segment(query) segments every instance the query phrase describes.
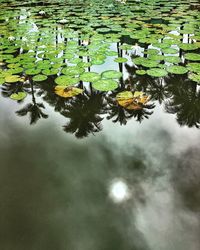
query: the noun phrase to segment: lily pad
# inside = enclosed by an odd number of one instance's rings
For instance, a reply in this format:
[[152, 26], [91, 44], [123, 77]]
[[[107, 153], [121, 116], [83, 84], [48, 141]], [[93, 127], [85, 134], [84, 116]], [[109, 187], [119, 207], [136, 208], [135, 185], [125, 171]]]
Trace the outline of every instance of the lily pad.
[[4, 82], [5, 84], [5, 82], [4, 78], [0, 78], [0, 84], [1, 86]]
[[167, 70], [169, 73], [176, 74], [184, 74], [188, 72], [188, 69], [186, 67], [173, 65], [168, 67], [167, 66]]
[[177, 56], [165, 56], [164, 59], [166, 62], [173, 63], [180, 63], [181, 61], [181, 59]]
[[118, 71], [112, 70], [106, 70], [108, 71], [104, 71], [101, 76], [103, 77], [101, 78], [114, 79], [118, 79], [122, 77], [122, 73]]
[[118, 63], [123, 63], [128, 61], [128, 59], [127, 58], [119, 57], [114, 60], [114, 61]]
[[178, 52], [178, 50], [177, 49], [169, 48], [165, 48], [167, 49], [162, 49], [162, 52], [166, 54], [177, 54]]
[[56, 86], [55, 89], [55, 93], [60, 96], [66, 98], [73, 97], [78, 95], [82, 93], [83, 93], [83, 89], [78, 88], [74, 87], [57, 86]]
[[200, 54], [194, 53], [186, 53], [185, 55], [185, 59], [193, 61], [200, 61]]
[[15, 75], [9, 75], [5, 77], [5, 82], [10, 83], [14, 83], [20, 81], [21, 79], [19, 76]]
[[142, 92], [140, 92], [136, 91], [134, 94], [130, 91], [124, 91], [117, 94], [116, 99], [119, 105], [129, 110], [141, 110], [145, 104], [149, 101], [149, 97], [147, 96]]
[[64, 74], [74, 76], [82, 74], [84, 71], [84, 69], [76, 66], [70, 66], [65, 68], [62, 70], [63, 75]]
[[42, 70], [42, 72], [43, 74], [48, 76], [55, 75], [60, 71], [57, 69], [51, 68], [53, 69], [46, 69]]
[[167, 75], [168, 74], [166, 70], [165, 69], [157, 68], [154, 68], [147, 70], [147, 74], [154, 77], [163, 77]]
[[55, 83], [59, 85], [65, 86], [69, 86], [77, 84], [79, 82], [79, 78], [74, 78], [76, 77], [61, 75], [63, 76], [60, 76], [55, 79]]
[[187, 67], [190, 71], [197, 73], [200, 73], [200, 63], [189, 63], [188, 62]]
[[26, 92], [17, 92], [19, 93], [15, 93], [10, 96], [11, 99], [19, 101], [24, 99], [27, 95]]
[[146, 70], [136, 70], [136, 74], [141, 75], [145, 75], [146, 74]]
[[98, 73], [94, 72], [85, 72], [80, 76], [80, 80], [84, 81], [85, 82], [94, 82], [100, 79], [101, 77]]
[[38, 74], [40, 75], [35, 75], [32, 79], [32, 80], [37, 82], [44, 81], [48, 78], [47, 77], [46, 75]]
[[180, 45], [180, 48], [186, 51], [187, 50], [194, 50], [198, 49], [198, 45], [196, 44], [192, 44], [184, 43]]
[[191, 73], [193, 74], [189, 74], [188, 78], [195, 82], [200, 83], [200, 74]]
[[94, 85], [92, 85], [96, 90], [103, 91], [111, 91], [117, 88], [118, 87], [118, 83], [114, 80], [110, 79], [102, 79], [100, 80], [99, 80], [92, 84]]
[[41, 71], [41, 69], [29, 69], [24, 72], [28, 75], [36, 75], [40, 73]]

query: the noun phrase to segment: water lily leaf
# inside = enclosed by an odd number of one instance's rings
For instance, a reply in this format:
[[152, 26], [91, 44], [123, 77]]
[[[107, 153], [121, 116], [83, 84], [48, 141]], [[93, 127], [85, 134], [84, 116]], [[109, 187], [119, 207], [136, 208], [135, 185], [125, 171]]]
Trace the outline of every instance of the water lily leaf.
[[104, 71], [101, 76], [102, 76], [102, 78], [114, 79], [118, 79], [122, 77], [122, 73], [118, 71], [112, 70], [106, 70], [108, 71]]
[[186, 67], [173, 65], [168, 67], [167, 66], [167, 70], [169, 73], [176, 74], [184, 74], [188, 72], [188, 69]]
[[166, 49], [162, 49], [162, 52], [166, 54], [177, 54], [178, 52], [178, 50], [177, 49], [169, 48], [164, 48]]
[[92, 65], [100, 65], [105, 63], [105, 61], [100, 59], [93, 59], [91, 62]]
[[154, 61], [149, 59], [145, 59], [147, 60], [141, 62], [141, 65], [148, 68], [154, 67], [153, 68], [157, 66], [159, 63], [158, 61]]
[[185, 55], [185, 59], [193, 61], [200, 61], [200, 54], [194, 53], [186, 53]]
[[59, 85], [65, 86], [69, 86], [77, 84], [79, 82], [79, 78], [74, 78], [76, 77], [61, 75], [63, 76], [60, 76], [55, 79], [55, 83]]
[[166, 70], [164, 69], [157, 68], [154, 68], [147, 70], [147, 74], [154, 77], [163, 77], [167, 75], [168, 74]]
[[146, 74], [146, 70], [136, 70], [136, 74], [141, 75], [145, 75]]
[[19, 101], [24, 99], [27, 95], [26, 92], [17, 92], [19, 93], [15, 93], [10, 96], [11, 99]]
[[143, 108], [143, 104], [144, 105], [149, 101], [149, 97], [147, 96], [142, 92], [140, 92], [136, 91], [134, 94], [130, 91], [124, 91], [117, 94], [116, 99], [119, 105], [127, 109], [132, 110], [139, 110]]
[[192, 44], [184, 43], [180, 45], [180, 48], [186, 51], [189, 50], [194, 50], [198, 49], [198, 45], [194, 43], [195, 44]]
[[115, 51], [111, 51], [113, 50], [110, 51], [106, 51], [106, 55], [109, 56], [117, 56], [119, 54]]
[[193, 74], [189, 74], [188, 78], [195, 82], [200, 83], [200, 74], [191, 73]]
[[35, 69], [28, 69], [24, 72], [28, 75], [36, 75], [40, 73], [41, 71], [41, 69], [37, 69], [39, 68]]
[[4, 78], [0, 78], [0, 84], [1, 86], [4, 82], [5, 84], [5, 79]]
[[110, 91], [116, 89], [118, 87], [118, 83], [114, 80], [110, 79], [102, 79], [100, 80], [99, 80], [92, 84], [94, 85], [92, 85], [96, 90], [103, 91]]
[[114, 60], [114, 61], [118, 63], [123, 63], [128, 61], [128, 59], [127, 58], [119, 57]]
[[60, 96], [66, 98], [67, 98], [79, 95], [79, 94], [83, 93], [83, 89], [78, 88], [74, 87], [57, 86], [56, 86], [55, 89], [55, 93]]
[[164, 58], [165, 62], [174, 63], [180, 63], [181, 61], [181, 59], [177, 56], [165, 56]]
[[10, 83], [14, 83], [20, 81], [21, 79], [19, 76], [15, 75], [7, 75], [5, 78], [5, 82]]
[[37, 82], [44, 81], [48, 78], [47, 77], [46, 75], [38, 74], [40, 75], [35, 75], [32, 79], [32, 80]]
[[187, 67], [190, 71], [197, 73], [200, 73], [200, 63], [189, 63], [188, 62]]
[[82, 74], [84, 71], [84, 69], [76, 66], [70, 66], [65, 68], [62, 70], [63, 75], [64, 74], [74, 76]]
[[85, 82], [94, 82], [100, 79], [101, 77], [98, 73], [94, 72], [85, 72], [80, 76], [80, 80], [84, 81]]
[[134, 97], [133, 93], [130, 91], [125, 91], [121, 92], [116, 95], [116, 98], [119, 102], [119, 100], [130, 99]]
[[42, 70], [42, 72], [43, 74], [48, 76], [55, 75], [59, 72], [59, 70], [54, 68], [50, 69], [46, 69]]
[[23, 72], [23, 68], [21, 67], [17, 67], [19, 68], [15, 68], [9, 69], [9, 72], [12, 74], [19, 74]]

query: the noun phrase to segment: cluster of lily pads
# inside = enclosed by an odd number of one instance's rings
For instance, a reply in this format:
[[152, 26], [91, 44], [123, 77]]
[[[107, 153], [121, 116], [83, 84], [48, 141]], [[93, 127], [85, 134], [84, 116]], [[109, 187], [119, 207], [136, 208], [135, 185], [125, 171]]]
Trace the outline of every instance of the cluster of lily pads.
[[[57, 95], [66, 98], [81, 94], [85, 89], [77, 86], [81, 83], [87, 84], [92, 82], [92, 87], [98, 91], [112, 91], [118, 88], [120, 83], [126, 76], [122, 70], [127, 63], [136, 68], [135, 74], [139, 77], [149, 76], [166, 78], [169, 74], [180, 75], [188, 74], [188, 79], [200, 84], [200, 26], [199, 5], [197, 0], [190, 1], [186, 0], [171, 1], [163, 0], [133, 0], [121, 5], [118, 1], [110, 0], [97, 1], [93, 0], [87, 1], [58, 1], [49, 0], [42, 6], [37, 4], [36, 0], [23, 3], [15, 0], [5, 1], [1, 0], [0, 21], [0, 84], [12, 84], [32, 82], [46, 82], [55, 86], [54, 90]], [[21, 100], [26, 97], [26, 92], [11, 93], [11, 99]], [[116, 69], [108, 68], [114, 64]]]

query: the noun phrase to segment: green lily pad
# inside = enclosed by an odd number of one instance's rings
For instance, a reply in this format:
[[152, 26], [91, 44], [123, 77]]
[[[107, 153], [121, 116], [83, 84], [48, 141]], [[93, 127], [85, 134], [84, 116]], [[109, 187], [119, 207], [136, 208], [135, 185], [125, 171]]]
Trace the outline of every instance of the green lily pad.
[[167, 49], [162, 49], [162, 52], [166, 54], [177, 54], [178, 52], [178, 50], [177, 49], [169, 48], [165, 48]]
[[146, 73], [146, 71], [144, 70], [136, 70], [136, 74], [141, 75], [145, 75]]
[[74, 78], [76, 77], [61, 75], [63, 76], [60, 76], [55, 79], [55, 83], [59, 85], [65, 86], [69, 86], [77, 84], [79, 82], [79, 78]]
[[180, 45], [180, 48], [186, 51], [189, 50], [194, 50], [198, 49], [198, 45], [194, 43], [195, 44], [192, 44], [184, 43]]
[[94, 72], [85, 72], [80, 76], [80, 80], [84, 81], [85, 82], [94, 82], [100, 79], [101, 77], [98, 73]]
[[117, 88], [118, 87], [118, 83], [114, 80], [110, 79], [102, 79], [100, 80], [99, 80], [92, 84], [94, 85], [92, 85], [96, 90], [103, 91], [111, 91]]
[[191, 73], [193, 74], [189, 74], [188, 78], [195, 82], [200, 83], [200, 74]]
[[32, 79], [32, 80], [37, 82], [44, 81], [48, 78], [47, 77], [46, 75], [38, 74], [40, 75], [35, 75]]
[[4, 82], [5, 84], [5, 82], [4, 78], [0, 78], [0, 84], [1, 86]]
[[55, 75], [59, 72], [58, 69], [57, 69], [51, 68], [53, 69], [46, 69], [42, 70], [42, 72], [43, 74], [48, 76]]
[[188, 62], [187, 67], [190, 71], [197, 73], [200, 73], [200, 63], [189, 63]]
[[95, 59], [91, 61], [91, 64], [94, 65], [100, 65], [105, 63], [105, 61], [100, 59]]
[[114, 61], [118, 63], [123, 63], [128, 61], [128, 59], [127, 58], [119, 57], [114, 60]]
[[15, 75], [7, 75], [5, 78], [5, 82], [10, 83], [14, 83], [20, 81], [21, 79], [19, 76]]
[[167, 66], [167, 70], [169, 73], [178, 74], [184, 74], [188, 72], [188, 69], [186, 67], [173, 65], [168, 67]]
[[84, 71], [84, 69], [76, 66], [70, 66], [65, 68], [62, 70], [62, 73], [64, 73], [62, 74], [69, 75], [73, 76], [82, 74]]
[[194, 53], [186, 53], [185, 55], [185, 59], [193, 61], [200, 61], [200, 54]]
[[165, 56], [164, 59], [166, 62], [173, 63], [180, 63], [181, 61], [181, 59], [177, 56]]
[[145, 59], [147, 60], [141, 62], [141, 65], [148, 68], [152, 68], [153, 66], [153, 68], [157, 66], [159, 63], [158, 61], [154, 61], [149, 59]]
[[102, 78], [113, 79], [118, 79], [122, 77], [122, 73], [118, 71], [112, 70], [109, 70], [105, 71], [101, 74]]
[[17, 92], [19, 93], [15, 93], [10, 96], [11, 99], [19, 101], [24, 99], [27, 95], [25, 92]]
[[41, 71], [41, 69], [28, 69], [24, 72], [28, 75], [36, 75], [40, 73]]
[[154, 77], [163, 77], [167, 75], [168, 74], [166, 70], [165, 69], [157, 68], [154, 68], [147, 70], [147, 74]]

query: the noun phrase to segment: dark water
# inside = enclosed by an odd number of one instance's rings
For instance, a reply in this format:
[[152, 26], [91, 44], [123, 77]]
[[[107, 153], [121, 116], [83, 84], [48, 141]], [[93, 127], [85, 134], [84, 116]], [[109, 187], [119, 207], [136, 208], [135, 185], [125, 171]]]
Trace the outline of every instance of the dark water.
[[[107, 92], [99, 92], [86, 85], [84, 94], [70, 99], [61, 98], [55, 95], [51, 85], [56, 77], [50, 77], [47, 81], [35, 84], [30, 78], [25, 87], [18, 83], [1, 85], [0, 111], [0, 250], [7, 250], [189, 250], [200, 250], [200, 138], [199, 127], [200, 111], [199, 87], [197, 83], [190, 81], [186, 75], [170, 75], [164, 78], [154, 78], [142, 76], [135, 80], [133, 69], [128, 66], [115, 64], [107, 59], [105, 64], [91, 67], [92, 71], [102, 72], [107, 69], [115, 69], [124, 72], [118, 90]], [[117, 92], [132, 89], [146, 93], [152, 97], [150, 104], [139, 110], [127, 110], [117, 104], [115, 98]], [[19, 102], [9, 99], [10, 94], [23, 87], [27, 92], [27, 98]], [[111, 47], [117, 51], [117, 44], [112, 42]], [[21, 5], [30, 7], [30, 3], [24, 1]], [[44, 6], [33, 1], [31, 6]]]

